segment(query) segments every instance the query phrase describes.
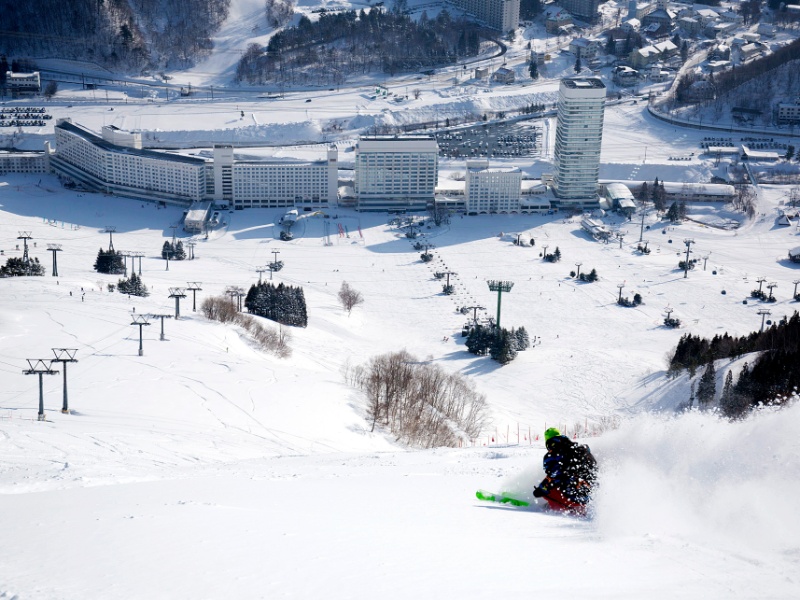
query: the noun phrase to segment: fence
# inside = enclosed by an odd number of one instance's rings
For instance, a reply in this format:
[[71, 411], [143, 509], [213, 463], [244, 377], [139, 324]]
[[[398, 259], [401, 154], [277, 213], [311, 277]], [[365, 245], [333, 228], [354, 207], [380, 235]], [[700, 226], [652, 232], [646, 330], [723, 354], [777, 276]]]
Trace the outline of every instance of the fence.
[[507, 424], [505, 429], [496, 426], [494, 432], [481, 437], [460, 443], [460, 447], [474, 447], [479, 446], [488, 447], [533, 445], [533, 443], [542, 441], [544, 431], [550, 427], [555, 427], [563, 434], [574, 440], [579, 439], [600, 436], [604, 431], [619, 428], [619, 419], [615, 417], [602, 418], [599, 422], [588, 423], [588, 417], [581, 423], [575, 423], [571, 426], [566, 423], [549, 423], [545, 422], [543, 428], [534, 427], [517, 423], [513, 425]]

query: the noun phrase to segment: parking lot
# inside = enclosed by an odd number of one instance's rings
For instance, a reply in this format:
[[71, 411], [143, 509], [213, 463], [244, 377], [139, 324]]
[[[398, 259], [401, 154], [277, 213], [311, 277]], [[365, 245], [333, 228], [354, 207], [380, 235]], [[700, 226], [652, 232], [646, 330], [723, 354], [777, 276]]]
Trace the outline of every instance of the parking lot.
[[450, 158], [468, 158], [479, 157], [494, 158], [536, 156], [540, 153], [541, 130], [539, 125], [528, 122], [516, 122], [514, 123], [501, 123], [481, 124], [473, 127], [440, 133], [436, 136], [440, 149], [441, 155]]

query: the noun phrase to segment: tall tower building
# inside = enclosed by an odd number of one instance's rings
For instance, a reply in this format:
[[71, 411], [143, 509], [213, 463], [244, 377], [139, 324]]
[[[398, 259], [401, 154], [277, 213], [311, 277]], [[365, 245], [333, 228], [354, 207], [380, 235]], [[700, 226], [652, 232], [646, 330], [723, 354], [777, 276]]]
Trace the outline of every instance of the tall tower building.
[[597, 187], [602, 136], [606, 87], [599, 78], [572, 78], [562, 80], [560, 84], [555, 145], [555, 170], [554, 183], [556, 196], [566, 205], [572, 204], [581, 205], [597, 201]]

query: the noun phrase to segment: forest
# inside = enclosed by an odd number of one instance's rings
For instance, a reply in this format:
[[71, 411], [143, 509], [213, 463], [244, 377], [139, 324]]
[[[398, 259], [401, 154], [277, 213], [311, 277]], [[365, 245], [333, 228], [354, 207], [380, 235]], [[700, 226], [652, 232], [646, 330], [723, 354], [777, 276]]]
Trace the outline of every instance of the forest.
[[369, 10], [321, 13], [315, 22], [303, 15], [296, 26], [286, 28], [273, 35], [266, 49], [253, 43], [247, 50], [237, 66], [237, 80], [253, 84], [275, 81], [284, 84], [300, 84], [327, 79], [329, 84], [342, 84], [349, 75], [366, 73], [378, 70], [391, 74], [406, 70], [414, 70], [454, 63], [460, 59], [477, 55], [480, 50], [481, 27], [463, 19], [453, 19], [445, 9], [432, 20], [424, 12], [418, 22], [403, 13], [387, 12], [374, 8]]
[[[757, 357], [742, 368], [737, 381], [727, 393], [731, 398], [722, 397], [723, 412], [736, 417], [748, 408], [759, 404], [780, 403], [782, 398], [791, 394], [800, 383], [800, 371], [796, 367], [800, 358], [800, 316], [796, 311], [790, 318], [786, 318], [762, 331], [739, 337], [734, 337], [727, 334], [714, 336], [711, 340], [687, 334], [681, 338], [671, 359], [669, 369], [674, 375], [685, 368], [692, 377], [700, 366], [712, 364], [718, 359], [735, 359], [750, 353], [759, 353]], [[729, 406], [736, 406], [738, 410], [731, 410]]]
[[211, 51], [213, 45], [210, 38], [227, 16], [230, 0], [69, 0], [37, 0], [33, 2], [14, 0], [0, 0], [2, 23], [0, 30], [0, 53], [11, 58], [47, 58], [54, 57], [93, 62], [103, 67], [129, 73], [137, 73], [150, 69], [187, 68]]

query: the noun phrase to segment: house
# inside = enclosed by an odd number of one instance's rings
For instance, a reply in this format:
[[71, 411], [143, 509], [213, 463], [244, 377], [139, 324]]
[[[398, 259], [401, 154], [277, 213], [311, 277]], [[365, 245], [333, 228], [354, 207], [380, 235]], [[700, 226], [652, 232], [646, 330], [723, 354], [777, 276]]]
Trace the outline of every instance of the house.
[[498, 83], [507, 84], [514, 83], [515, 79], [515, 72], [511, 69], [504, 67], [500, 67], [492, 76], [492, 80]]
[[636, 205], [633, 194], [627, 186], [621, 183], [614, 183], [605, 184], [604, 189], [604, 197], [607, 201], [609, 208], [617, 209], [627, 215], [635, 213]]
[[476, 80], [481, 80], [489, 78], [489, 67], [476, 67], [474, 76]]
[[554, 34], [558, 34], [561, 27], [569, 26], [573, 24], [573, 17], [569, 12], [560, 6], [551, 5], [545, 7], [543, 11], [545, 22], [545, 26], [547, 33]]
[[787, 102], [778, 104], [777, 109], [777, 121], [779, 125], [783, 125], [788, 124], [792, 125], [800, 123], [800, 97], [792, 103]]
[[695, 37], [702, 31], [702, 25], [698, 19], [691, 17], [678, 18], [677, 25], [683, 31], [686, 36]]
[[654, 11], [657, 7], [654, 2], [640, 2], [637, 0], [629, 0], [628, 7], [627, 19], [635, 19], [640, 21], [647, 15]]
[[696, 17], [695, 18], [705, 27], [718, 20], [719, 16], [717, 12], [709, 8], [703, 8], [705, 9], [700, 9], [695, 12]]
[[620, 29], [626, 33], [633, 32], [638, 32], [641, 27], [641, 20], [634, 18], [625, 20], [620, 26]]
[[632, 86], [637, 84], [640, 76], [639, 71], [627, 66], [617, 66], [613, 72], [613, 79], [616, 84], [622, 86]]
[[775, 33], [775, 26], [765, 23], [759, 23], [757, 29], [757, 33], [765, 37], [774, 37]]
[[597, 57], [601, 49], [601, 42], [595, 39], [585, 38], [575, 38], [570, 42], [569, 49], [570, 52], [582, 60], [593, 60]]
[[743, 17], [739, 14], [735, 12], [731, 11], [726, 11], [719, 14], [719, 18], [723, 21], [740, 25], [743, 23]]
[[723, 43], [719, 43], [712, 48], [709, 52], [708, 57], [710, 60], [723, 61], [730, 61], [731, 50], [730, 46]]
[[634, 49], [629, 56], [629, 61], [634, 68], [638, 69], [642, 69], [651, 65], [661, 60], [662, 56], [661, 52], [653, 45], [649, 45], [642, 48]]
[[740, 55], [740, 61], [743, 62], [750, 60], [760, 55], [762, 51], [761, 45], [754, 43], [750, 43], [744, 45], [740, 47], [739, 51]]

